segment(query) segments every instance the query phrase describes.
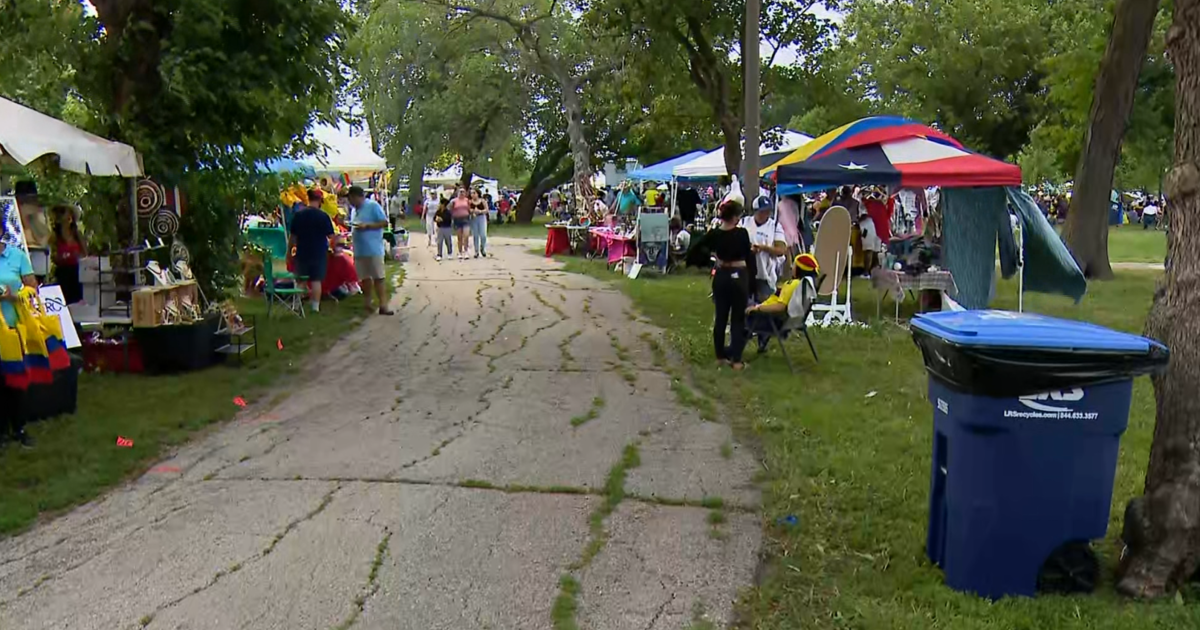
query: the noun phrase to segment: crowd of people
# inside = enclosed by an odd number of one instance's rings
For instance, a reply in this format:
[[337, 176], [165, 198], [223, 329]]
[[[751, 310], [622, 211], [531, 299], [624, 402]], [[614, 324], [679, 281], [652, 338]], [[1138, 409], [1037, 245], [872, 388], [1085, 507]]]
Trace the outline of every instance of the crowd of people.
[[[327, 194], [318, 187], [305, 191], [306, 203], [290, 212], [287, 222], [292, 269], [307, 287], [310, 307], [314, 313], [319, 312], [328, 270], [331, 249], [337, 254], [339, 233], [329, 212], [325, 209]], [[354, 272], [365, 298], [364, 306], [368, 314], [393, 315], [388, 306], [388, 295], [384, 262], [386, 251], [384, 231], [390, 224], [387, 214], [376, 200], [368, 198], [364, 189], [358, 186], [350, 186], [346, 192], [346, 200], [352, 211], [345, 223], [351, 230]]]

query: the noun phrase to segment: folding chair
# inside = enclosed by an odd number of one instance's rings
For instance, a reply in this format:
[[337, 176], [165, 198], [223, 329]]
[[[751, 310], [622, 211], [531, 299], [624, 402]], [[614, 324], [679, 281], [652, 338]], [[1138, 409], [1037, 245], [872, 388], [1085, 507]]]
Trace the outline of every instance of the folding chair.
[[787, 307], [788, 318], [782, 325], [778, 324], [775, 318], [768, 318], [773, 331], [771, 335], [776, 339], [791, 373], [796, 373], [786, 349], [783, 338], [790, 332], [797, 331], [803, 334], [814, 357], [814, 361], [819, 362], [818, 356], [808, 331], [807, 320], [816, 301], [817, 289], [824, 277], [823, 275], [814, 283], [811, 277], [802, 278], [800, 288], [792, 294]]
[[283, 262], [269, 256], [263, 265], [264, 273], [264, 294], [267, 304], [267, 314], [270, 318], [273, 303], [277, 303], [302, 318], [306, 317], [303, 302], [308, 293], [308, 289], [300, 287], [301, 281], [298, 277], [294, 281], [294, 285], [290, 288], [277, 286], [277, 281], [274, 267], [277, 262]]

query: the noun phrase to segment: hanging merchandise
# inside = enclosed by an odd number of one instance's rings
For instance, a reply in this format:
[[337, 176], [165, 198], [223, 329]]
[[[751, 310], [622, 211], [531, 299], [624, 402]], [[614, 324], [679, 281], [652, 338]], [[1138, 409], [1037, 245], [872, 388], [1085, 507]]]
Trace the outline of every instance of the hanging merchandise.
[[8, 325], [4, 317], [0, 315], [0, 374], [3, 378], [3, 386], [24, 391], [29, 385], [29, 378], [28, 369], [25, 359], [24, 343], [16, 327]]
[[148, 178], [138, 181], [136, 192], [136, 199], [138, 216], [145, 219], [152, 217], [164, 205], [166, 198], [165, 193], [160, 185]]
[[170, 253], [172, 264], [172, 266], [176, 266], [180, 263], [190, 263], [190, 252], [184, 243], [176, 236], [171, 246]]
[[173, 208], [163, 207], [158, 210], [151, 221], [150, 226], [151, 232], [160, 238], [172, 236], [179, 230], [179, 216]]

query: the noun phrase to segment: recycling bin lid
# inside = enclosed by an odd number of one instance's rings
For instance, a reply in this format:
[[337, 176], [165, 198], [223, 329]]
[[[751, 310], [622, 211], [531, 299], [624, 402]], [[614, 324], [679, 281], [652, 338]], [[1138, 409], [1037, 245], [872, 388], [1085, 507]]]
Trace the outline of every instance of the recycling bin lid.
[[1117, 331], [1090, 323], [1067, 320], [1036, 314], [994, 310], [972, 310], [923, 314], [915, 316], [911, 323], [913, 328], [957, 345], [972, 347], [1043, 349], [1048, 350], [1084, 350], [1092, 352], [1112, 352], [1134, 354], [1146, 354], [1166, 347], [1154, 341], [1140, 336]]
[[920, 314], [912, 320], [911, 328], [914, 341], [922, 353], [926, 368], [932, 377], [957, 391], [996, 397], [1012, 397], [1125, 380], [1162, 370], [1170, 359], [1168, 349], [1156, 341], [1091, 324], [1032, 314], [990, 310]]

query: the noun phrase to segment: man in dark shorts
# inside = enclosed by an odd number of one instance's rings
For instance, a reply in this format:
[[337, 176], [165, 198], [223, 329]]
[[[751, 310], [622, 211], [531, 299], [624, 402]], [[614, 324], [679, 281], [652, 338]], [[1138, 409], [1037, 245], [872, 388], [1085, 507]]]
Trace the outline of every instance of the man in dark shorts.
[[308, 192], [308, 206], [297, 212], [292, 219], [290, 243], [295, 249], [294, 263], [297, 275], [308, 278], [310, 303], [313, 312], [319, 312], [320, 301], [322, 294], [322, 283], [325, 278], [330, 237], [335, 233], [331, 218], [320, 208], [324, 194], [321, 190], [313, 189]]

